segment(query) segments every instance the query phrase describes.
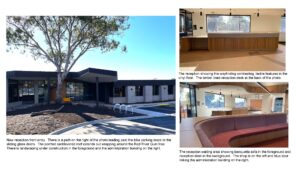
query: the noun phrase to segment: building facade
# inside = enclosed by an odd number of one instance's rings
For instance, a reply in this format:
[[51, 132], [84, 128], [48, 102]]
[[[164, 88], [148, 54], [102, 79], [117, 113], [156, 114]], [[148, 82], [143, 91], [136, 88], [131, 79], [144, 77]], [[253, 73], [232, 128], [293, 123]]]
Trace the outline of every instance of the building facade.
[[[118, 80], [116, 71], [90, 68], [77, 72], [70, 72], [63, 83], [62, 93], [62, 97], [70, 99], [73, 101], [93, 101], [107, 103], [113, 104], [120, 103], [118, 104], [126, 103], [130, 104], [137, 103], [160, 102], [165, 101], [175, 100], [175, 80]], [[7, 106], [10, 107], [25, 104], [51, 103], [55, 101], [56, 95], [56, 84], [57, 72], [23, 71], [7, 71]]]

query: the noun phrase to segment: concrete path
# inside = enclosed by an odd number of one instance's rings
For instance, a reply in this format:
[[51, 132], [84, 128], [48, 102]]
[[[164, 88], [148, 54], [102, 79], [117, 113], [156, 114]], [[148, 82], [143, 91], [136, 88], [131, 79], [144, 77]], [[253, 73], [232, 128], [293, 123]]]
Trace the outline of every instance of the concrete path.
[[[133, 108], [136, 113], [142, 114], [145, 116], [138, 116], [122, 118], [116, 118], [100, 120], [91, 121], [73, 125], [56, 131], [49, 135], [76, 135], [89, 134], [112, 135], [162, 135], [175, 134], [175, 114], [169, 114], [146, 110], [138, 108]], [[170, 119], [164, 119], [167, 117], [174, 118], [174, 127], [170, 127], [170, 125], [164, 124], [158, 124], [166, 122], [170, 124]], [[158, 123], [150, 122], [154, 120]]]

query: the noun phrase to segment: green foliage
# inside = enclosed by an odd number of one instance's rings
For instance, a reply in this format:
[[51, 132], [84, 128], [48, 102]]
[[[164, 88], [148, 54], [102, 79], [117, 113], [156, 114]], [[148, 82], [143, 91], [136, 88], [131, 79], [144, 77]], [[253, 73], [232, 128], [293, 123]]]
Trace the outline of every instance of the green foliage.
[[65, 72], [69, 72], [79, 58], [90, 49], [98, 48], [103, 53], [119, 48], [123, 51], [127, 50], [126, 46], [120, 46], [120, 42], [116, 38], [117, 36], [121, 36], [125, 30], [129, 28], [129, 24], [127, 24], [128, 17], [120, 16], [113, 17], [111, 16], [21, 16], [8, 16], [7, 19], [6, 37], [7, 43], [7, 50], [10, 51], [17, 49], [23, 52], [30, 52], [35, 59], [39, 59], [40, 58], [52, 63], [56, 66], [58, 71]]

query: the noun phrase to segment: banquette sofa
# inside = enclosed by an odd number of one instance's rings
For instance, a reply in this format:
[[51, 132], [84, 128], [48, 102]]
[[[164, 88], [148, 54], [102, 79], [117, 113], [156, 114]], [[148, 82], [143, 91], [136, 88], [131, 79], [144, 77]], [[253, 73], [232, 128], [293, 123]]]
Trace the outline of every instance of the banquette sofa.
[[288, 131], [287, 114], [281, 113], [277, 113], [273, 114], [247, 115], [223, 116], [215, 117], [201, 121], [200, 121], [194, 125], [195, 129], [203, 147], [242, 147], [253, 144], [282, 137], [288, 136]]

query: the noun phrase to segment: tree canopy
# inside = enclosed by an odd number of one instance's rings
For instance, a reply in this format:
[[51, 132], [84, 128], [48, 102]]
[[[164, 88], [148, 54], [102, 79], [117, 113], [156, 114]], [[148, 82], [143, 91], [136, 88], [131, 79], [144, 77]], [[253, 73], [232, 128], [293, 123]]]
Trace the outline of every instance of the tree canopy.
[[127, 51], [126, 46], [121, 46], [118, 38], [129, 28], [128, 17], [124, 16], [8, 16], [7, 19], [6, 38], [8, 51], [12, 51], [15, 49], [25, 52], [30, 52], [35, 59], [42, 59], [55, 65], [57, 73], [57, 97], [61, 97], [61, 87], [62, 82], [78, 60], [88, 51], [92, 49], [98, 49], [103, 53], [119, 48], [123, 51]]

